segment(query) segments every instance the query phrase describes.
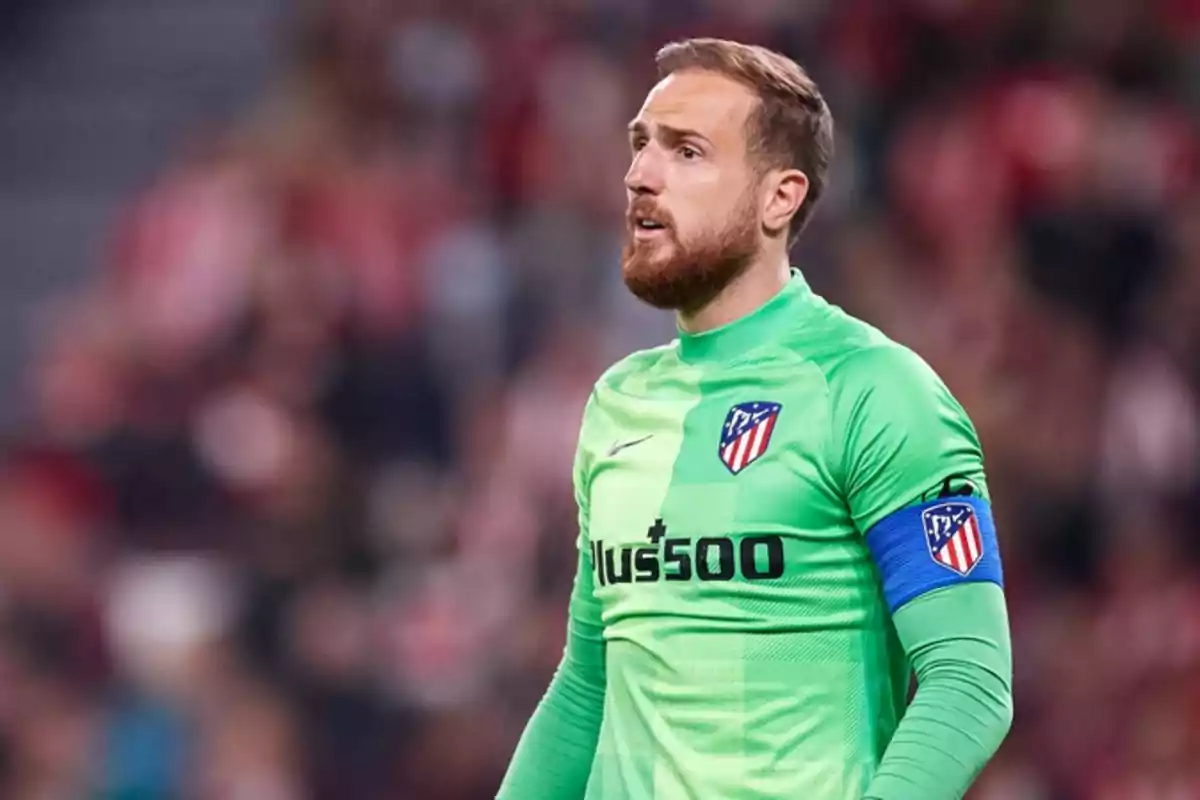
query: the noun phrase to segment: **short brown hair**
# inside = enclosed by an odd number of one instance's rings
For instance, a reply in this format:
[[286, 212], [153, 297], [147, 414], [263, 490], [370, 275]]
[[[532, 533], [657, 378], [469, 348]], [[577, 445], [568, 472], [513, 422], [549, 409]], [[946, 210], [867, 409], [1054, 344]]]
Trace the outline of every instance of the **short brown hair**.
[[748, 120], [747, 139], [751, 153], [760, 157], [768, 168], [795, 168], [804, 172], [810, 182], [807, 196], [791, 221], [788, 245], [792, 245], [809, 220], [826, 184], [826, 179], [834, 148], [832, 115], [816, 84], [795, 61], [767, 48], [714, 38], [694, 38], [667, 44], [658, 51], [655, 59], [660, 79], [678, 71], [696, 69], [716, 72], [739, 82], [754, 90], [761, 102]]

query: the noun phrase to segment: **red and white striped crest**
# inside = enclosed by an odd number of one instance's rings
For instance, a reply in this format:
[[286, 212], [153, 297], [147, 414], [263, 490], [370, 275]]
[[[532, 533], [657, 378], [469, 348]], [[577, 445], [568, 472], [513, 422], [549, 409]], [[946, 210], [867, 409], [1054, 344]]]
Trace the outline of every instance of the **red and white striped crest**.
[[931, 556], [938, 564], [963, 576], [968, 575], [983, 557], [983, 541], [974, 509], [968, 502], [945, 502], [924, 510], [922, 514], [923, 526]]
[[732, 407], [725, 420], [718, 452], [722, 463], [735, 475], [739, 473], [760, 458], [767, 451], [775, 425], [782, 408], [781, 404], [760, 401], [739, 404]]

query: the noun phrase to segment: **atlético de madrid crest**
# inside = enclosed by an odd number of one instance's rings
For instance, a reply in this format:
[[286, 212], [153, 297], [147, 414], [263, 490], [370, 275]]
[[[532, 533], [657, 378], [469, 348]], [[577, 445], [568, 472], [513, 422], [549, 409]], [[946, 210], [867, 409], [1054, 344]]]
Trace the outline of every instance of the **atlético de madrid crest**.
[[974, 508], [967, 502], [945, 502], [922, 510], [922, 521], [930, 554], [937, 563], [962, 576], [967, 576], [984, 557], [984, 545]]
[[732, 474], [736, 475], [756, 461], [767, 451], [775, 425], [782, 408], [781, 404], [762, 401], [737, 404], [730, 409], [725, 420], [720, 441], [719, 455], [722, 462]]

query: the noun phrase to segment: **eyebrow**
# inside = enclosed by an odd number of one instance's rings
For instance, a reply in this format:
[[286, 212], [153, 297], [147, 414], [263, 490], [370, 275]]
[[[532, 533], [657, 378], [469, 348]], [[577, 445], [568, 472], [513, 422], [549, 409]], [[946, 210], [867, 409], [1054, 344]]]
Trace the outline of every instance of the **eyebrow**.
[[[689, 138], [697, 139], [711, 146], [711, 141], [698, 131], [673, 126], [663, 123], [657, 123], [656, 127], [662, 131], [664, 138], [670, 141], [679, 141]], [[646, 133], [649, 126], [643, 120], [635, 119], [628, 124], [628, 131], [630, 135]]]

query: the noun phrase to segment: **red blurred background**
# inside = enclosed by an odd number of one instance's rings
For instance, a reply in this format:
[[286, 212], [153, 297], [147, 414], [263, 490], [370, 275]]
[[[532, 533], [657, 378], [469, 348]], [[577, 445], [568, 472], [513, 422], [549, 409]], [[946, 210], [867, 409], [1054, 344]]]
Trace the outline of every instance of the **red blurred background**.
[[459, 800], [492, 797], [517, 736], [558, 660], [574, 559], [570, 464], [579, 415], [591, 383], [610, 360], [673, 335], [672, 320], [626, 297], [617, 270], [628, 120], [653, 82], [653, 51], [670, 38], [709, 34], [766, 44], [798, 58], [822, 85], [840, 130], [832, 187], [793, 259], [817, 289], [928, 358], [970, 412], [983, 438], [1004, 553], [1015, 641], [1017, 710], [1013, 733], [971, 797], [981, 800], [1171, 800], [1200, 797], [1200, 184], [1196, 179], [1200, 85], [1200, 4], [1194, 0], [560, 0], [278, 0], [7, 0], [0, 4], [0, 210], [5, 268], [0, 376], [7, 390], [0, 496], [0, 795], [15, 798], [409, 798]]

